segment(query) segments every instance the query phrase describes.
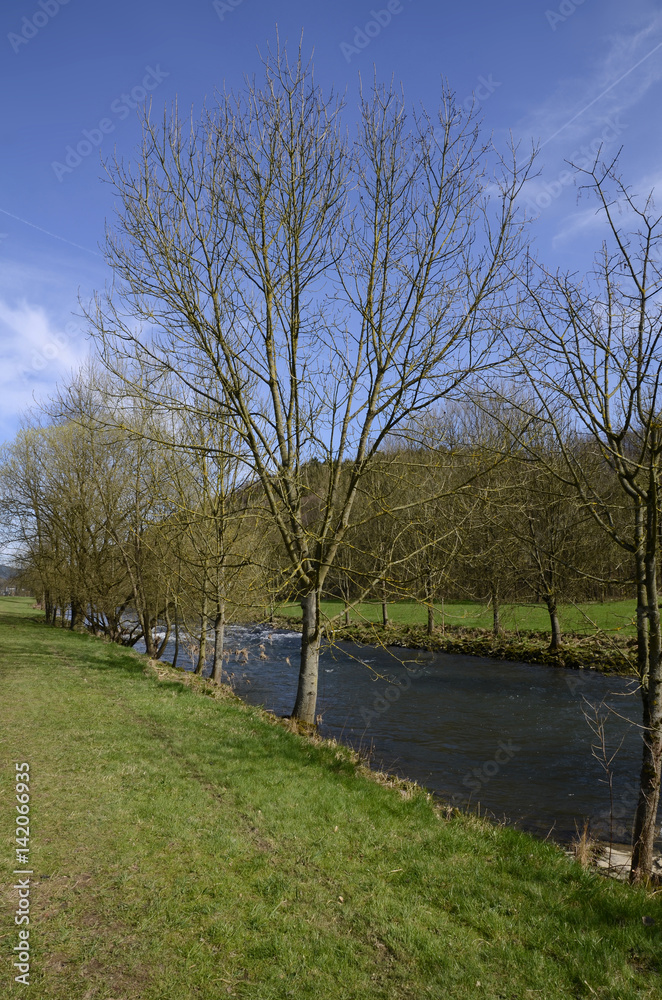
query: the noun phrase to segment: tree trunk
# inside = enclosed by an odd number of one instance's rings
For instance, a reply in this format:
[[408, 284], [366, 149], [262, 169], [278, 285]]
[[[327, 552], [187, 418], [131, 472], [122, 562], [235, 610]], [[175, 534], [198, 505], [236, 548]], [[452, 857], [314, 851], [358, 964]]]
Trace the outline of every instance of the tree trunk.
[[645, 578], [648, 626], [647, 646], [648, 658], [646, 675], [642, 679], [641, 689], [643, 704], [643, 741], [639, 796], [634, 822], [632, 862], [630, 880], [634, 883], [647, 883], [652, 875], [653, 855], [657, 814], [660, 796], [660, 781], [662, 762], [662, 679], [660, 617], [658, 602], [657, 573], [657, 490], [652, 471], [649, 493], [646, 532]]
[[556, 650], [560, 648], [562, 643], [562, 639], [556, 600], [554, 596], [550, 594], [545, 594], [545, 602], [547, 606], [550, 618], [551, 632], [550, 650]]
[[493, 616], [493, 635], [496, 636], [500, 635], [501, 631], [500, 618], [500, 604], [499, 599], [498, 586], [493, 584], [491, 587], [491, 596]]
[[146, 655], [150, 658], [154, 658], [156, 647], [153, 634], [152, 623], [147, 612], [143, 612], [140, 616], [141, 625], [143, 633], [143, 639], [145, 643], [145, 649]]
[[386, 628], [389, 622], [388, 615], [388, 608], [386, 598], [386, 590], [384, 582], [382, 585], [382, 599], [381, 603], [382, 613], [382, 619], [383, 627]]
[[[650, 702], [651, 698], [646, 698], [642, 715], [645, 729], [643, 733], [642, 765], [640, 775], [639, 796], [634, 820], [632, 861], [631, 866], [630, 881], [635, 884], [648, 882], [652, 873], [654, 844], [656, 831], [656, 820], [660, 795], [660, 771], [662, 759], [662, 721]], [[656, 686], [658, 693], [658, 705], [662, 692], [662, 685], [658, 682]]]
[[344, 607], [344, 622], [345, 626], [349, 626], [350, 620], [350, 611], [349, 607], [350, 597], [350, 589], [349, 582], [346, 577], [345, 577], [341, 586], [341, 595], [343, 599]]
[[434, 629], [434, 615], [433, 592], [431, 574], [428, 574], [426, 580], [426, 593], [427, 615], [427, 633], [429, 636], [433, 635]]
[[635, 510], [635, 573], [637, 592], [636, 624], [637, 630], [637, 667], [640, 680], [644, 683], [648, 669], [648, 629], [645, 550], [644, 529], [644, 514], [642, 506], [638, 503]]
[[54, 625], [56, 618], [56, 608], [51, 598], [50, 593], [46, 591], [43, 598], [43, 604], [45, 616], [47, 623]]
[[71, 630], [76, 630], [81, 627], [83, 619], [83, 611], [81, 603], [72, 597], [70, 605], [71, 612], [70, 627]]
[[297, 695], [292, 717], [311, 725], [315, 725], [320, 643], [321, 638], [319, 623], [319, 594], [315, 591], [311, 591], [300, 600], [303, 612], [300, 667]]
[[225, 619], [224, 610], [225, 612], [224, 602], [218, 604], [214, 627], [215, 638], [214, 647], [214, 654], [211, 678], [215, 683], [222, 683], [223, 650], [224, 640]]
[[179, 623], [178, 618], [177, 611], [175, 608], [175, 613], [174, 632], [175, 636], [174, 645], [174, 654], [172, 664], [173, 667], [176, 667], [179, 653]]
[[207, 635], [208, 613], [208, 597], [206, 591], [203, 594], [203, 600], [201, 620], [201, 626], [198, 659], [195, 669], [195, 674], [202, 674], [205, 666], [207, 649]]
[[154, 658], [158, 660], [163, 654], [169, 641], [171, 629], [170, 623], [168, 622], [165, 629], [164, 638], [160, 642], [155, 644], [155, 653]]

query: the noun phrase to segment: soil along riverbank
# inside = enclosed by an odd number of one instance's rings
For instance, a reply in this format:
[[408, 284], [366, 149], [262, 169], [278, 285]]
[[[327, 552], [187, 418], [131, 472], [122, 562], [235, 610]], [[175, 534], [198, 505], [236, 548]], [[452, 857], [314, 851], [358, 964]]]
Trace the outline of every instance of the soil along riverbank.
[[[266, 713], [242, 703], [229, 691], [94, 638], [47, 627], [24, 604], [0, 599], [0, 678], [3, 683], [1, 788], [8, 817], [13, 816], [14, 764], [30, 764], [31, 980], [35, 994], [57, 1000], [110, 995], [150, 1000], [228, 997], [416, 1000], [420, 997], [520, 997], [535, 992], [549, 1000], [598, 995], [627, 1000], [659, 994], [662, 944], [662, 899], [586, 871], [554, 845], [472, 817], [439, 810], [424, 792], [402, 782], [390, 788], [367, 775], [354, 753], [334, 743], [303, 738]], [[0, 925], [7, 957], [16, 941], [14, 854], [2, 857], [5, 887]], [[10, 994], [14, 980], [7, 960], [0, 995]]]

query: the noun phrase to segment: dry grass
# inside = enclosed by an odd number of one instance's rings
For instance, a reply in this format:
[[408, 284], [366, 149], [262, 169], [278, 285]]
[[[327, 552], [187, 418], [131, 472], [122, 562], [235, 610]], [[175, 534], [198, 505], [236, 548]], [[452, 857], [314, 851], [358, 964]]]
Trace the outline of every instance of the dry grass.
[[572, 854], [579, 863], [585, 868], [591, 868], [595, 866], [598, 852], [598, 846], [595, 840], [591, 837], [589, 827], [588, 821], [585, 821], [583, 828], [580, 832], [576, 826], [576, 831], [577, 835], [571, 845]]

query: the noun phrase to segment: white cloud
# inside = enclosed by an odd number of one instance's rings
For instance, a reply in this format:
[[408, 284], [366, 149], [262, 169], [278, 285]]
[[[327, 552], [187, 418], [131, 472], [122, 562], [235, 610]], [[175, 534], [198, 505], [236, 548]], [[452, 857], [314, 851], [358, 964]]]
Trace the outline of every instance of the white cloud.
[[518, 132], [538, 138], [542, 144], [539, 161], [540, 174], [528, 182], [522, 194], [522, 206], [546, 228], [550, 249], [572, 254], [574, 267], [582, 260], [588, 264], [607, 233], [604, 216], [594, 199], [581, 189], [591, 181], [583, 171], [591, 168], [597, 156], [608, 162], [624, 147], [623, 170], [627, 180], [634, 178], [632, 189], [638, 200], [655, 187], [660, 191], [660, 177], [644, 176], [645, 166], [637, 177], [637, 165], [643, 161], [651, 165], [657, 138], [648, 131], [639, 161], [636, 154], [642, 143], [642, 104], [662, 80], [662, 11], [643, 0], [635, 4], [617, 8], [618, 27], [609, 34], [598, 37], [590, 47], [599, 53], [591, 59], [586, 72], [559, 80], [549, 98], [533, 109], [519, 125]]
[[574, 240], [581, 236], [596, 236], [594, 242], [596, 249], [608, 234], [604, 215], [596, 204], [581, 211], [576, 211], [566, 217], [561, 224], [552, 241], [552, 246], [557, 248], [570, 240]]
[[607, 120], [623, 118], [631, 108], [641, 100], [653, 85], [662, 80], [662, 12], [649, 10], [637, 18], [626, 12], [630, 22], [621, 26], [618, 31], [605, 39], [606, 51], [594, 61], [590, 76], [567, 78], [559, 81], [554, 93], [521, 122], [520, 129], [539, 138], [544, 148], [568, 150], [564, 154], [572, 159], [572, 150], [586, 138], [599, 135]]
[[35, 401], [45, 400], [55, 389], [57, 383], [81, 365], [89, 351], [84, 335], [74, 322], [60, 323], [48, 315], [44, 307], [33, 305], [24, 299], [13, 304], [0, 297], [0, 440], [13, 434], [20, 414], [33, 405]]
[[[575, 210], [563, 219], [551, 245], [557, 247], [579, 237], [592, 236], [595, 247], [599, 246], [601, 240], [609, 236], [605, 214], [593, 197], [590, 204], [582, 210]], [[636, 207], [643, 210], [647, 199], [652, 195], [653, 199], [652, 208], [662, 204], [662, 173], [644, 175], [634, 184], [628, 186], [631, 197]], [[640, 224], [625, 201], [620, 197], [618, 205], [614, 210], [615, 221], [627, 231], [636, 230]]]
[[[583, 189], [591, 180], [583, 171], [591, 169], [597, 156], [608, 162], [625, 146], [623, 168], [632, 177], [637, 168], [636, 149], [641, 143], [641, 102], [662, 79], [662, 11], [652, 8], [646, 0], [638, 0], [635, 7], [617, 8], [618, 29], [605, 36], [592, 39], [589, 48], [599, 54], [586, 57], [580, 75], [560, 77], [547, 99], [531, 110], [519, 124], [516, 131], [543, 143], [538, 159], [539, 173], [527, 181], [519, 201], [530, 217], [538, 219], [537, 232], [544, 233], [550, 250], [562, 250], [565, 255], [574, 240], [573, 255], [590, 263], [594, 251], [606, 234], [604, 219], [596, 204]], [[645, 151], [649, 164], [655, 144], [653, 137], [648, 135]], [[636, 190], [641, 193], [646, 186], [637, 179]]]

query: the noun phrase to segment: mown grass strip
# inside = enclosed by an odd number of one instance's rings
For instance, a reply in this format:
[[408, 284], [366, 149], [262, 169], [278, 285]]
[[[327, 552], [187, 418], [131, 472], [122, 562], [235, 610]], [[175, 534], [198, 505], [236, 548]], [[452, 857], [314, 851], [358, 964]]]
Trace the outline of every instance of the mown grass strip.
[[48, 628], [21, 602], [0, 600], [0, 649], [4, 890], [2, 904], [2, 998], [15, 996], [10, 957], [15, 940], [13, 875], [13, 761], [29, 760], [32, 774], [32, 995], [51, 1000], [177, 1000], [234, 996], [263, 1000], [279, 998], [494, 998], [512, 1000], [538, 995], [550, 1000], [596, 996], [611, 1000], [661, 996], [662, 910], [661, 899], [586, 871], [551, 844], [468, 817], [443, 818], [424, 793], [386, 787], [366, 776], [349, 751], [330, 743], [313, 743], [229, 694], [207, 698], [171, 670], [151, 670], [142, 656], [88, 637]]

